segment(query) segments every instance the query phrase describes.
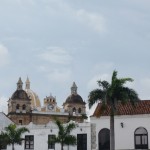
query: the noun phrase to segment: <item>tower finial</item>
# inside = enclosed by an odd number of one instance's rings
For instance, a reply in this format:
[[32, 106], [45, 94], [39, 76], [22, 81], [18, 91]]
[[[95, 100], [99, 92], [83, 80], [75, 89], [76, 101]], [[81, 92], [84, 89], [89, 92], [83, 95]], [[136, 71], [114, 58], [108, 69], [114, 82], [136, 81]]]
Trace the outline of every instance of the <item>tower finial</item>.
[[21, 79], [21, 77], [19, 77], [19, 79], [17, 83], [17, 90], [22, 90], [23, 83]]
[[28, 76], [27, 77], [26, 81], [26, 85], [25, 89], [30, 89], [30, 82]]
[[77, 94], [77, 87], [74, 81], [73, 84], [71, 88], [71, 94]]

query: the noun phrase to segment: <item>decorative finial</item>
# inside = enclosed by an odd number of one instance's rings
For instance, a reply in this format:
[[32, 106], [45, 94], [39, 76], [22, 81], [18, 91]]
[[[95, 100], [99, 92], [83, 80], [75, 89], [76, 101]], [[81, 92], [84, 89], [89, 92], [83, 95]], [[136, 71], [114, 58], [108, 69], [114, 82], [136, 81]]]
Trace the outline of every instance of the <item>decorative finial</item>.
[[17, 83], [17, 90], [22, 90], [23, 83], [21, 79], [21, 77], [19, 77], [19, 79]]
[[26, 81], [26, 85], [25, 89], [30, 89], [30, 82], [28, 76], [27, 77]]
[[71, 88], [71, 94], [77, 94], [77, 87], [74, 81], [73, 84]]

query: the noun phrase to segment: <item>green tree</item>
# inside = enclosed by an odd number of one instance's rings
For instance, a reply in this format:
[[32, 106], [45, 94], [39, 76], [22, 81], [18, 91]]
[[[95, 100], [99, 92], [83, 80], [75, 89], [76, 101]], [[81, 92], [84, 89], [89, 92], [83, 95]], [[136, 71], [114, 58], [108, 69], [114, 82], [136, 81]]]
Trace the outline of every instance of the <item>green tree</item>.
[[57, 135], [52, 136], [54, 137], [47, 142], [52, 143], [60, 143], [61, 145], [61, 150], [63, 150], [64, 145], [69, 145], [67, 146], [72, 145], [76, 145], [77, 141], [76, 136], [72, 135], [70, 135], [71, 131], [76, 128], [76, 125], [73, 123], [68, 123], [65, 125], [64, 125], [58, 120], [56, 120], [55, 123], [57, 125], [59, 132], [58, 130], [58, 135], [56, 136]]
[[19, 144], [20, 145], [22, 141], [23, 140], [21, 136], [22, 136], [23, 133], [28, 132], [30, 131], [28, 129], [24, 127], [18, 128], [17, 127], [15, 124], [11, 124], [7, 127], [5, 127], [5, 131], [0, 133], [1, 137], [5, 137], [4, 138], [3, 142], [5, 142], [5, 145], [12, 145], [12, 150], [15, 150], [14, 147], [15, 144]]
[[0, 150], [3, 149], [5, 149], [7, 145], [7, 138], [5, 133], [3, 132], [1, 132], [0, 137]]
[[89, 94], [88, 99], [88, 104], [90, 109], [95, 103], [97, 103], [99, 100], [102, 104], [102, 111], [106, 109], [108, 105], [109, 107], [110, 105], [110, 150], [115, 150], [115, 141], [114, 124], [114, 116], [117, 110], [116, 111], [116, 106], [118, 102], [122, 102], [120, 103], [124, 104], [127, 102], [131, 102], [134, 105], [135, 102], [139, 100], [138, 95], [134, 90], [125, 86], [126, 82], [131, 82], [134, 80], [131, 78], [117, 78], [117, 71], [113, 71], [111, 83], [108, 82], [104, 80], [105, 81], [98, 81], [99, 89], [92, 90]]

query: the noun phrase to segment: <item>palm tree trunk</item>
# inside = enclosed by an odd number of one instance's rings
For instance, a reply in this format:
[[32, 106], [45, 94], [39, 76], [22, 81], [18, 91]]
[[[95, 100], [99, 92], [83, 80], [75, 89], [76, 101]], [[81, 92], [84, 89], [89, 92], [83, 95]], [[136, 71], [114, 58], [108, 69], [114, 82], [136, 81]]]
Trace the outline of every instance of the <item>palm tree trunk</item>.
[[115, 150], [115, 138], [114, 125], [114, 112], [112, 112], [112, 114], [110, 116], [110, 150]]
[[63, 150], [63, 143], [61, 143], [61, 150]]
[[12, 150], [16, 150], [14, 148], [14, 144], [12, 144]]

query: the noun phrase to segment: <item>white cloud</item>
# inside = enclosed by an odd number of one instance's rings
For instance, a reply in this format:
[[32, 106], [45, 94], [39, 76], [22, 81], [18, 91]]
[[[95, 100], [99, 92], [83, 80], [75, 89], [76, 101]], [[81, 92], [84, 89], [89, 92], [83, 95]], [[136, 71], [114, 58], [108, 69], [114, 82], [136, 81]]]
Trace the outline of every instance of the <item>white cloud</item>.
[[103, 62], [95, 64], [92, 71], [96, 72], [94, 73], [101, 72], [107, 72], [113, 69], [114, 65], [114, 63], [112, 62]]
[[9, 56], [8, 50], [4, 45], [0, 44], [0, 67], [5, 65], [9, 63], [9, 59], [8, 54]]
[[8, 110], [7, 105], [8, 98], [7, 98], [3, 96], [1, 97], [0, 98], [0, 112], [3, 112], [7, 114], [8, 112], [7, 108]]
[[88, 90], [92, 90], [96, 88], [98, 88], [97, 80], [98, 81], [99, 80], [103, 80], [110, 81], [110, 74], [98, 74], [94, 76], [90, 79], [92, 80], [89, 80], [88, 85], [87, 83]]
[[49, 47], [44, 53], [40, 54], [40, 58], [41, 58], [46, 61], [49, 62], [57, 64], [64, 64], [62, 65], [70, 64], [72, 60], [72, 58], [67, 52], [67, 51], [62, 48], [58, 47]]
[[146, 86], [145, 87], [150, 89], [150, 78], [144, 78], [143, 80], [142, 78], [140, 82], [142, 86]]
[[136, 88], [140, 98], [143, 99], [150, 99], [150, 78], [142, 78], [144, 79], [140, 79], [138, 85], [137, 83]]
[[104, 17], [102, 15], [94, 13], [89, 12], [83, 9], [81, 9], [77, 11], [76, 14], [79, 20], [83, 22], [94, 29], [95, 30], [99, 32], [102, 32], [106, 30], [104, 26]]
[[48, 80], [55, 83], [57, 82], [58, 83], [63, 83], [70, 80], [71, 78], [71, 71], [66, 69], [60, 69], [62, 70], [58, 69], [56, 69], [52, 71], [47, 74]]

